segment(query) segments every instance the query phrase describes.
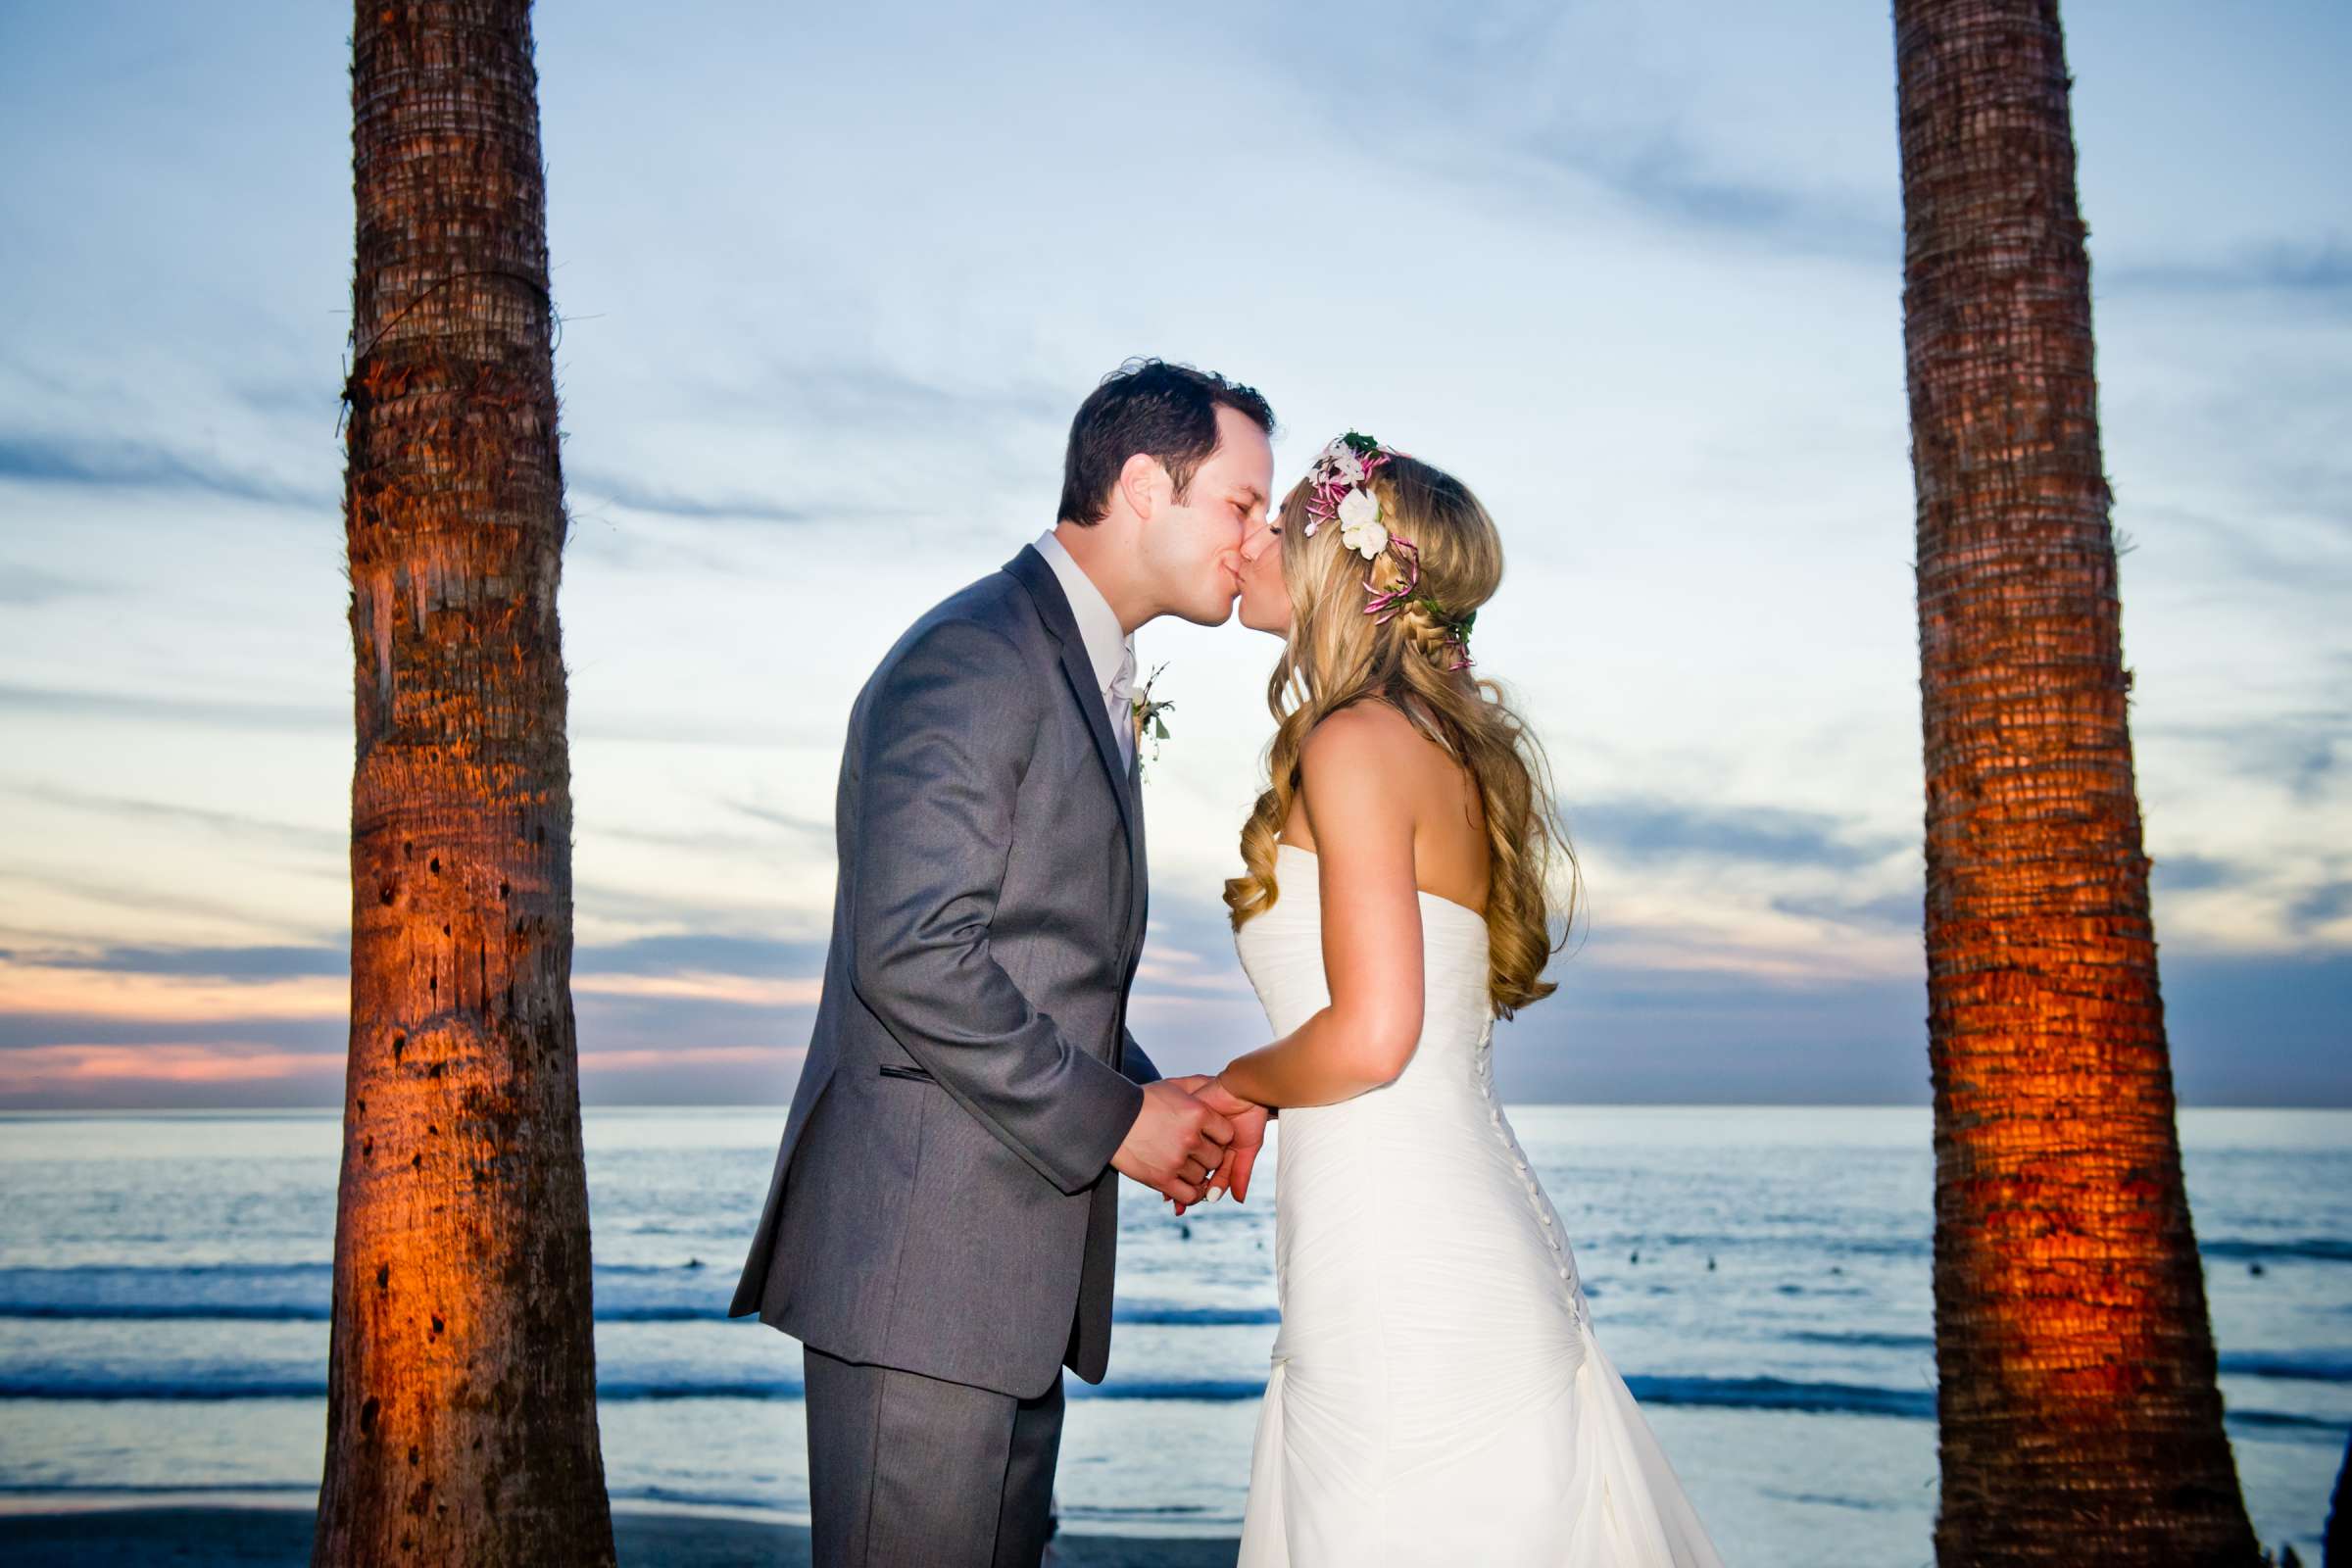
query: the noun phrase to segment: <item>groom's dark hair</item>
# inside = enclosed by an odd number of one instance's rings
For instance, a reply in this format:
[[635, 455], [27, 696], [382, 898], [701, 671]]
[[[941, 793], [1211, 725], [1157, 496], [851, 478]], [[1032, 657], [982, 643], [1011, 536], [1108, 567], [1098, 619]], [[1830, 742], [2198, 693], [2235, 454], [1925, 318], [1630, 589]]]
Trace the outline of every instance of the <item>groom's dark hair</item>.
[[1254, 389], [1185, 365], [1132, 358], [1107, 374], [1080, 406], [1071, 425], [1058, 516], [1091, 527], [1107, 514], [1110, 494], [1128, 458], [1141, 452], [1159, 461], [1173, 480], [1176, 500], [1184, 501], [1197, 468], [1217, 449], [1217, 407], [1229, 407], [1250, 418], [1271, 435], [1276, 424], [1269, 403]]

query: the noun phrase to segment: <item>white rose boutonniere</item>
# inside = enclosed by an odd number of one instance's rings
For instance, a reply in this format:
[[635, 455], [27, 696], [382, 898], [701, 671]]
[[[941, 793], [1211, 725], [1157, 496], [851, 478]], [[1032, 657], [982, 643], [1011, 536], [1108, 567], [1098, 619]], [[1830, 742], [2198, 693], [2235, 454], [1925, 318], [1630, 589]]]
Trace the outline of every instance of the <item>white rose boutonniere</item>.
[[[1138, 693], [1131, 698], [1131, 718], [1134, 728], [1134, 737], [1139, 752], [1148, 733], [1152, 740], [1152, 759], [1155, 760], [1159, 754], [1159, 744], [1169, 736], [1162, 714], [1174, 707], [1172, 700], [1156, 700], [1152, 695], [1153, 684], [1166, 666], [1162, 664], [1154, 667]], [[1144, 771], [1139, 761], [1139, 778]]]

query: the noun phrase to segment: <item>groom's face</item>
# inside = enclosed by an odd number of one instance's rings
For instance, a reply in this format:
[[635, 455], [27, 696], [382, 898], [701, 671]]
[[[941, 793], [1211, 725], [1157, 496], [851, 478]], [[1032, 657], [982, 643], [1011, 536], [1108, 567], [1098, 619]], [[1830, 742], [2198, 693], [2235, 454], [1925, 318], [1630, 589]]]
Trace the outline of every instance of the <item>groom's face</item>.
[[1219, 625], [1229, 616], [1238, 589], [1245, 536], [1264, 522], [1272, 477], [1272, 455], [1268, 436], [1251, 417], [1228, 407], [1217, 408], [1219, 441], [1214, 451], [1196, 470], [1183, 502], [1171, 500], [1153, 515], [1144, 530], [1144, 549], [1162, 597], [1173, 612], [1200, 625]]

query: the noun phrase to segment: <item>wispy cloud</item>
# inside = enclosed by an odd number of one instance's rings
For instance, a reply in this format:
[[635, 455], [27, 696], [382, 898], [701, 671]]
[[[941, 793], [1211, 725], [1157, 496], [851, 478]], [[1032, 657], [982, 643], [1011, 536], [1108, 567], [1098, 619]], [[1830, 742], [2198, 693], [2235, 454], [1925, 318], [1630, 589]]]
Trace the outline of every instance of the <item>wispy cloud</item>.
[[2242, 246], [2226, 256], [2212, 259], [2135, 260], [2093, 270], [2094, 287], [2104, 290], [2170, 292], [2200, 294], [2258, 292], [2289, 295], [2306, 307], [2336, 309], [2352, 307], [2352, 249], [2333, 234], [2312, 240], [2278, 240]]
[[1804, 1103], [1925, 1103], [1928, 1095], [1924, 979], [1851, 980], [1794, 986], [1763, 983], [1749, 977], [1612, 965], [1584, 967], [1562, 977], [1561, 991], [1498, 1027], [1494, 1050], [1498, 1086], [1509, 1099], [1596, 1102], [1787, 1102], [1799, 1083]]
[[298, 731], [350, 727], [353, 719], [348, 708], [255, 700], [226, 700], [190, 696], [162, 696], [51, 687], [0, 682], [0, 710], [56, 714], [192, 724], [228, 731], [258, 730]]
[[[322, 851], [348, 846], [348, 832], [332, 830], [170, 801], [125, 797], [54, 785], [36, 784], [0, 784], [0, 793], [108, 817], [191, 826], [247, 838], [290, 842]], [[0, 691], [0, 704], [6, 701], [5, 691]]]
[[[0, 710], [193, 725], [225, 731], [349, 731], [353, 721], [349, 708], [316, 704], [80, 690], [0, 682]], [[571, 733], [575, 740], [655, 742], [740, 748], [830, 746], [839, 742], [837, 727], [817, 723], [782, 724], [746, 719], [730, 721], [685, 714], [623, 711], [584, 720], [575, 713]]]
[[1924, 917], [1924, 895], [1919, 890], [1869, 898], [1787, 894], [1773, 897], [1770, 906], [1783, 911], [1836, 924], [1916, 932], [1922, 929]]
[[344, 1066], [342, 1057], [285, 1052], [250, 1043], [185, 1044], [160, 1041], [136, 1046], [65, 1043], [0, 1054], [0, 1105], [36, 1099], [71, 1099], [94, 1084], [132, 1085], [150, 1092], [174, 1092], [195, 1085], [233, 1085], [243, 1088], [304, 1080], [316, 1086], [340, 1082]]
[[1895, 203], [1813, 185], [1775, 181], [1716, 171], [1690, 145], [1669, 129], [1644, 138], [1593, 137], [1585, 126], [1569, 132], [1547, 131], [1530, 138], [1528, 151], [1558, 168], [1592, 178], [1633, 207], [1679, 229], [1753, 241], [1786, 253], [1819, 255], [1899, 269], [1903, 243], [1902, 213]]
[[575, 997], [587, 996], [627, 998], [662, 1002], [688, 1001], [757, 1007], [812, 1006], [820, 1001], [822, 986], [820, 977], [762, 979], [710, 971], [656, 975], [573, 975], [572, 990]]
[[2308, 938], [2319, 938], [2322, 934], [2321, 928], [2333, 925], [2352, 915], [2352, 881], [2338, 878], [2298, 896], [2289, 906], [2288, 915], [2300, 934]]
[[837, 745], [841, 736], [836, 728], [812, 722], [783, 724], [757, 721], [747, 716], [729, 720], [689, 716], [673, 718], [664, 713], [634, 711], [584, 721], [575, 717], [572, 733], [575, 739], [628, 741], [733, 748], [800, 748]]
[[833, 836], [835, 824], [828, 820], [820, 820], [751, 803], [730, 800], [727, 805], [739, 811], [756, 819], [793, 832], [828, 839]]
[[63, 576], [22, 564], [0, 564], [0, 605], [29, 608], [76, 598], [101, 597], [115, 590], [106, 585], [86, 579]]
[[[2124, 565], [2127, 577], [2138, 577], [2133, 553], [2148, 544], [2147, 536], [2162, 531], [2170, 544], [2205, 552], [2228, 569], [2214, 573], [2202, 592], [2215, 598], [2230, 596], [2253, 602], [2300, 608], [2314, 590], [2352, 593], [2352, 472], [2331, 466], [2329, 458], [2304, 452], [2270, 465], [2261, 484], [2270, 494], [2249, 494], [2248, 513], [2267, 512], [2283, 519], [2268, 529], [2253, 527], [2249, 517], [2223, 518], [2167, 500], [2119, 502], [2117, 512], [2134, 537]], [[2261, 416], [2242, 409], [2215, 416], [2230, 429], [2226, 440], [2235, 449], [2243, 441], [2262, 442]], [[2310, 522], [2298, 527], [2283, 521], [2310, 508]], [[2301, 472], [2279, 472], [2290, 466]]]
[[120, 866], [110, 867], [116, 874], [20, 860], [15, 866], [0, 866], [0, 883], [13, 883], [79, 901], [140, 913], [167, 912], [214, 921], [227, 929], [249, 929], [264, 920], [262, 915], [227, 899], [169, 893], [136, 877], [135, 867]]
[[617, 975], [662, 975], [682, 972], [716, 971], [751, 977], [799, 976], [822, 972], [826, 950], [822, 942], [693, 933], [643, 936], [616, 943], [582, 945], [575, 954], [575, 969]]
[[1590, 842], [1632, 859], [1694, 857], [1849, 869], [1875, 865], [1911, 845], [1911, 840], [1890, 840], [1832, 814], [1767, 807], [1716, 808], [1677, 803], [1604, 797], [1576, 803], [1564, 812], [1574, 843]]
[[2337, 796], [2348, 761], [2352, 761], [2352, 708], [2325, 707], [2268, 713], [2257, 719], [2170, 720], [2148, 726], [2149, 732], [2195, 743], [2224, 770], [2265, 783], [2281, 785], [2299, 803], [2318, 804]]
[[[1017, 368], [961, 384], [911, 374], [880, 362], [850, 366], [789, 345], [707, 356], [702, 363], [672, 368], [646, 395], [662, 412], [628, 442], [644, 459], [624, 469], [613, 461], [567, 466], [568, 489], [590, 516], [607, 507], [671, 522], [808, 530], [846, 529], [928, 538], [956, 533], [996, 494], [1034, 479], [1033, 453], [1056, 459], [1069, 415], [1067, 387], [1023, 381]], [[702, 476], [717, 466], [735, 477], [721, 486]]]
[[279, 946], [236, 947], [109, 947], [86, 953], [58, 949], [0, 949], [0, 960], [28, 967], [236, 981], [270, 981], [318, 976], [348, 977], [348, 950], [342, 946]]
[[793, 525], [837, 519], [842, 514], [832, 510], [780, 504], [770, 498], [742, 494], [691, 494], [659, 486], [608, 471], [575, 468], [566, 472], [567, 489], [592, 501], [600, 500], [636, 512], [696, 520], [749, 521]]
[[95, 434], [38, 434], [0, 431], [0, 479], [78, 486], [196, 491], [240, 501], [333, 513], [341, 503], [335, 489], [287, 481], [276, 476], [157, 444]]
[[1138, 963], [1134, 1000], [1177, 1004], [1195, 1003], [1208, 997], [1249, 1004], [1244, 1016], [1257, 1009], [1254, 994], [1238, 960], [1232, 928], [1222, 906], [1162, 891], [1153, 898], [1144, 950]]
[[2242, 876], [2240, 869], [2225, 859], [2189, 854], [2153, 857], [2150, 874], [2151, 887], [2160, 892], [2180, 892], [2198, 891], [2228, 886]]
[[[612, 943], [580, 943], [573, 951], [574, 979], [592, 979], [618, 995], [656, 995], [653, 983], [717, 975], [754, 983], [794, 986], [822, 971], [827, 949], [823, 942], [693, 933], [639, 937]], [[119, 945], [90, 948], [22, 945], [0, 949], [0, 962], [25, 968], [228, 982], [265, 982], [318, 977], [348, 978], [349, 948], [338, 943], [308, 945], [189, 946]], [[10, 999], [22, 1010], [26, 997], [19, 990]]]
[[913, 428], [943, 438], [984, 444], [1012, 430], [1030, 434], [1037, 426], [1067, 428], [1067, 389], [1056, 383], [1005, 377], [1001, 368], [963, 382], [911, 373], [883, 363], [802, 358], [778, 353], [753, 359], [731, 376], [703, 366], [683, 368], [676, 386], [696, 410], [728, 409], [789, 428], [897, 437]]
[[12, 1006], [0, 1006], [0, 1053], [33, 1050], [74, 1043], [134, 1047], [174, 1042], [206, 1047], [260, 1043], [280, 1051], [341, 1054], [347, 1038], [347, 1012], [330, 1006], [315, 1009], [310, 1016], [264, 1017], [231, 1010], [217, 1018], [106, 1010], [109, 999], [97, 996], [93, 1011], [23, 1005], [36, 999], [17, 993], [18, 978], [9, 975]]
[[592, 837], [633, 844], [641, 844], [672, 849], [713, 852], [754, 851], [772, 849], [775, 841], [772, 835], [733, 832], [715, 829], [692, 829], [670, 830], [628, 825], [605, 824], [592, 829]]
[[283, 950], [265, 950], [247, 961], [218, 952], [185, 956], [186, 967], [169, 954], [148, 956], [144, 967], [128, 967], [132, 954], [94, 963], [48, 963], [46, 954], [10, 959], [0, 973], [7, 987], [0, 1012], [20, 1041], [28, 1026], [55, 1030], [60, 1019], [108, 1020], [144, 1027], [148, 1031], [185, 1031], [198, 1024], [245, 1026], [260, 1021], [324, 1020], [347, 1016], [351, 993], [345, 973], [306, 955], [291, 959]]

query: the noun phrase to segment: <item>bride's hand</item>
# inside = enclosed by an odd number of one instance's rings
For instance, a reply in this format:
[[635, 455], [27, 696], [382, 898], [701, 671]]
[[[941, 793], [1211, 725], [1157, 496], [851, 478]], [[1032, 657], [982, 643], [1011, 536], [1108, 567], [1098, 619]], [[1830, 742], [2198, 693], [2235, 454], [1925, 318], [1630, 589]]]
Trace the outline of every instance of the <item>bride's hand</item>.
[[[1246, 1201], [1253, 1164], [1263, 1143], [1269, 1108], [1237, 1096], [1219, 1078], [1207, 1075], [1190, 1075], [1175, 1081], [1232, 1123], [1234, 1135], [1222, 1160], [1208, 1179], [1209, 1200], [1229, 1190], [1237, 1202]], [[1180, 1216], [1189, 1205], [1176, 1201], [1175, 1212]]]

